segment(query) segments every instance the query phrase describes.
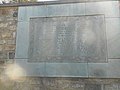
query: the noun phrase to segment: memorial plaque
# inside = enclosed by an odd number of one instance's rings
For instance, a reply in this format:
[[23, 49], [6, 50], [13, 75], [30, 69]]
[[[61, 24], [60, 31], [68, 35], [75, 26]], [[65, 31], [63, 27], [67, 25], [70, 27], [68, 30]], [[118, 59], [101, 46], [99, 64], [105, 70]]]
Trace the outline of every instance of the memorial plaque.
[[28, 61], [31, 62], [50, 62], [69, 63], [88, 62], [106, 62], [107, 57], [106, 52], [106, 40], [104, 22], [104, 16], [102, 15], [99, 15], [95, 16], [76, 16], [68, 17], [70, 16], [64, 17], [41, 17], [31, 18], [30, 21], [29, 41], [29, 47], [28, 54], [29, 58]]

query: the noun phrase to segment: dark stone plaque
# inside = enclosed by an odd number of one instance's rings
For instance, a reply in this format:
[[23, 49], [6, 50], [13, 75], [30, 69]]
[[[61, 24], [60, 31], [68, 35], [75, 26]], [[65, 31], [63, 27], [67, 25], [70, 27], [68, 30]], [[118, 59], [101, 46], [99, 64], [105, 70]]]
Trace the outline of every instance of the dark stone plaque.
[[56, 62], [67, 63], [72, 62], [76, 63], [81, 62], [105, 62], [106, 60], [106, 42], [104, 22], [104, 16], [100, 15], [98, 16], [87, 16], [59, 17], [45, 17], [31, 18], [30, 21], [29, 41], [29, 47], [28, 54], [29, 58], [28, 61], [31, 62]]

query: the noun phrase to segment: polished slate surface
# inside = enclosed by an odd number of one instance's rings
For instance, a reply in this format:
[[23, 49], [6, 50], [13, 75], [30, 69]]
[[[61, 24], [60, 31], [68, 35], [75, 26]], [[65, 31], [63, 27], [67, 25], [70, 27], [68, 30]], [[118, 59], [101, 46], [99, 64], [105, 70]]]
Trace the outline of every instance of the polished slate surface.
[[108, 63], [88, 63], [88, 72], [89, 78], [107, 78], [108, 76]]
[[[70, 62], [68, 63], [77, 62], [105, 62], [107, 61], [106, 46], [106, 40], [104, 22], [104, 16], [100, 15], [97, 16], [87, 16], [77, 17], [79, 16], [73, 17], [57, 17], [45, 18], [47, 17], [41, 18], [31, 18], [30, 23], [30, 32], [29, 39], [30, 37], [29, 44], [29, 57], [28, 61], [31, 62], [59, 62], [63, 63]], [[95, 27], [92, 26], [95, 25]], [[37, 60], [35, 61], [32, 60]]]
[[120, 45], [120, 18], [106, 18], [106, 26], [107, 40], [108, 46], [107, 44], [108, 50], [108, 58], [117, 58], [115, 59], [120, 58], [120, 49], [119, 51]]
[[27, 13], [26, 10], [27, 12], [26, 7], [21, 7], [19, 8], [18, 9], [19, 13], [18, 14], [18, 21], [24, 21], [26, 18]]
[[74, 77], [91, 78], [120, 78], [120, 73], [119, 69], [120, 65], [120, 59], [109, 59], [109, 62], [107, 63], [29, 63], [28, 64], [27, 59], [16, 59], [16, 60], [15, 64], [19, 66], [25, 71], [24, 75], [21, 76], [32, 76], [49, 77]]
[[[32, 76], [51, 77], [75, 77], [96, 78], [120, 78], [120, 71], [119, 73], [120, 62], [119, 57], [120, 59], [120, 54], [119, 50], [120, 46], [119, 36], [120, 26], [120, 11], [119, 2], [115, 0], [116, 1], [107, 1], [107, 0], [103, 2], [100, 0], [88, 0], [91, 1], [100, 1], [98, 2], [88, 2], [84, 3], [64, 4], [49, 5], [35, 6], [19, 7], [18, 20], [17, 38], [16, 43], [17, 43], [16, 48], [16, 54], [15, 56], [16, 60], [16, 64], [18, 64], [26, 70], [26, 72], [25, 76]], [[88, 26], [89, 29], [93, 28], [98, 32], [94, 32], [94, 33], [98, 33], [96, 37], [102, 37], [101, 39], [107, 38], [108, 39], [104, 43], [100, 43], [97, 48], [99, 48], [106, 43], [107, 43], [107, 49], [103, 49], [104, 54], [105, 52], [107, 53], [101, 56], [106, 57], [105, 59], [102, 58], [97, 61], [94, 59], [89, 60], [88, 58], [86, 63], [74, 63], [69, 60], [66, 60], [59, 63], [52, 60], [48, 62], [49, 58], [45, 59], [44, 59], [40, 63], [39, 57], [39, 53], [38, 55], [38, 59], [33, 58], [33, 62], [29, 62], [29, 55], [27, 54], [30, 54], [28, 47], [29, 49], [29, 36], [31, 35], [34, 37], [33, 31], [30, 31], [30, 35], [29, 34], [29, 24], [30, 18], [42, 17], [46, 17], [67, 16], [73, 16], [71, 17], [78, 16], [82, 16], [86, 15], [89, 17], [94, 17], [94, 18], [91, 23], [90, 18], [88, 18], [82, 19], [81, 17], [82, 25], [80, 21], [81, 28], [84, 29], [85, 26]], [[45, 24], [50, 26], [49, 27], [49, 32], [47, 33], [45, 38], [53, 38], [55, 34], [50, 32], [53, 32], [51, 28], [52, 28], [50, 24]], [[48, 50], [46, 49], [49, 48], [51, 47], [48, 47], [53, 45], [53, 43], [48, 43], [53, 41], [51, 40], [45, 40], [45, 42], [43, 42], [45, 46], [44, 50]], [[105, 27], [98, 27], [103, 25], [102, 21], [103, 19], [105, 24], [106, 29], [102, 29]], [[98, 19], [97, 15], [103, 15], [103, 18]], [[95, 89], [97, 87], [100, 89], [99, 86], [94, 87], [93, 88], [90, 84], [91, 88], [91, 89]], [[36, 32], [35, 34], [37, 35], [36, 38], [39, 37], [40, 34]], [[36, 47], [40, 47], [37, 44], [36, 45]], [[85, 89], [89, 90], [89, 87]], [[36, 24], [37, 22], [32, 21]], [[101, 30], [105, 30], [103, 31], [101, 33]], [[38, 62], [36, 63], [32, 63], [34, 62]], [[65, 9], [61, 8], [64, 7]], [[69, 40], [68, 38], [66, 41]], [[96, 24], [99, 23], [99, 25]], [[60, 60], [60, 58], [57, 59]], [[91, 35], [86, 35], [89, 36]], [[45, 52], [48, 53], [50, 52]], [[108, 53], [108, 58], [107, 56]], [[60, 68], [65, 68], [63, 69]]]
[[76, 63], [78, 64], [74, 63], [29, 63], [28, 64], [27, 59], [16, 59], [16, 60], [15, 64], [19, 66], [20, 68], [24, 69], [24, 73], [25, 72], [23, 76], [33, 76], [48, 77], [88, 77], [87, 63]]
[[70, 4], [69, 9], [69, 16], [80, 15], [85, 15], [85, 3], [77, 3], [75, 4]]
[[[17, 42], [16, 49], [15, 58], [19, 58], [20, 60], [20, 58], [24, 59], [28, 58], [28, 53], [29, 39], [29, 23], [27, 22], [18, 22], [17, 33], [16, 44]], [[23, 54], [23, 52], [24, 52], [24, 53]]]
[[49, 77], [88, 77], [87, 63], [46, 63], [46, 76]]
[[34, 9], [32, 6], [24, 7], [20, 7], [19, 10], [20, 13], [18, 13], [18, 21], [24, 21], [22, 22], [27, 21], [29, 21], [31, 17], [44, 17], [59, 16], [70, 16], [81, 15], [85, 15], [85, 3], [78, 3], [76, 4], [64, 4], [58, 5], [60, 4], [56, 5], [46, 5], [38, 6], [34, 6]]
[[69, 16], [69, 6], [71, 5], [67, 4], [63, 5], [65, 4], [61, 5], [50, 5], [46, 6], [48, 14], [47, 12], [47, 16]]
[[56, 16], [68, 16], [83, 15], [88, 15], [103, 14], [106, 16], [104, 17], [120, 17], [119, 5], [119, 1], [105, 1], [103, 2], [93, 2], [79, 3], [69, 4], [65, 4], [47, 5], [35, 6], [19, 7], [18, 20], [19, 21], [29, 21], [30, 17], [42, 17], [47, 16], [45, 17]]
[[56, 5], [50, 5], [46, 6], [48, 14], [47, 12], [47, 15], [48, 17], [53, 16], [67, 16], [80, 15], [85, 15], [85, 3], [79, 3], [75, 4], [70, 4]]
[[86, 13], [84, 14], [89, 15], [100, 14], [104, 14], [106, 18], [107, 17], [110, 17], [108, 18], [113, 17], [120, 17], [119, 5], [119, 1], [107, 1], [103, 2], [94, 2], [86, 3]]
[[108, 77], [111, 78], [120, 78], [120, 59], [109, 59], [109, 63], [107, 64], [109, 64], [108, 71]]
[[25, 76], [36, 76], [45, 77], [45, 73], [46, 75], [45, 70], [46, 72], [45, 67], [45, 63], [32, 63], [32, 64], [27, 62], [27, 59], [16, 59], [15, 65], [16, 64], [17, 65], [24, 70], [25, 74], [22, 75]]
[[34, 8], [30, 6], [28, 7], [26, 7], [27, 12], [26, 21], [29, 21], [31, 17], [43, 17], [47, 16], [47, 7], [43, 5], [44, 6], [34, 6]]

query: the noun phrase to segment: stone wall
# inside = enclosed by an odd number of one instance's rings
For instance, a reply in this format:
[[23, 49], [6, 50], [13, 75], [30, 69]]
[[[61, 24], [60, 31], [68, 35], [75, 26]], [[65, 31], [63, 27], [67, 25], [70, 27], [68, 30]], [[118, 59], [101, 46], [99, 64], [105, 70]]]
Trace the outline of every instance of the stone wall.
[[0, 62], [3, 63], [13, 63], [14, 59], [13, 61], [14, 58], [15, 52], [15, 38], [16, 34], [17, 22], [17, 15], [16, 11], [17, 13], [17, 8], [12, 8], [8, 7], [6, 8], [0, 8]]
[[[3, 76], [0, 76], [0, 90], [120, 90], [120, 79], [93, 79], [73, 78], [49, 78], [31, 77], [25, 77], [21, 79], [17, 80], [10, 80]], [[6, 65], [12, 63], [14, 63], [15, 45], [16, 46], [15, 40], [16, 36], [17, 24], [17, 8], [0, 8], [0, 61], [1, 63], [0, 67], [4, 65], [2, 64]], [[1, 71], [3, 70], [1, 69], [0, 69]]]
[[12, 64], [14, 63], [15, 51], [15, 47], [16, 47], [15, 43], [16, 39], [17, 21], [17, 10], [16, 6], [15, 8], [8, 7], [2, 8], [4, 7], [0, 7], [0, 90], [13, 90], [14, 85], [14, 81], [9, 80], [6, 76], [5, 78], [5, 69], [7, 65]]
[[33, 78], [28, 78], [24, 81], [23, 82], [19, 82], [15, 83], [15, 86], [18, 86], [13, 88], [16, 90], [120, 90], [120, 79], [91, 79], [75, 78], [43, 78], [31, 77]]

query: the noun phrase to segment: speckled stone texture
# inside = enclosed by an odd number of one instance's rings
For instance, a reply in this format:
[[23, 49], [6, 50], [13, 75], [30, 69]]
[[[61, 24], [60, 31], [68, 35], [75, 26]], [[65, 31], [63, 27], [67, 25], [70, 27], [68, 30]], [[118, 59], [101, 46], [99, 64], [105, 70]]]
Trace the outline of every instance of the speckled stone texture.
[[[120, 88], [120, 80], [118, 79], [89, 79], [73, 78], [42, 78], [33, 77], [29, 78], [25, 78], [27, 79], [23, 82], [15, 83], [17, 87], [18, 84], [19, 88], [20, 89], [15, 89], [15, 86], [14, 89], [16, 90], [20, 90], [22, 86], [25, 89], [23, 90], [119, 90]], [[27, 87], [26, 85], [25, 83], [27, 83]], [[26, 86], [26, 89], [25, 88]]]
[[13, 63], [14, 59], [13, 61], [14, 57], [15, 49], [16, 45], [15, 41], [16, 37], [17, 21], [17, 17], [13, 14], [17, 12], [17, 8], [15, 7], [16, 8], [5, 7], [7, 8], [3, 7], [5, 8], [0, 8], [0, 61], [3, 61], [3, 63]]
[[51, 17], [47, 18], [45, 17], [31, 18], [30, 20], [29, 39], [29, 51], [28, 49], [29, 54], [28, 61], [31, 62], [51, 62], [55, 63], [56, 62], [68, 63], [91, 62], [95, 62], [99, 63], [100, 62], [107, 62], [106, 39], [105, 30], [104, 15], [95, 15], [91, 16], [73, 16], [55, 17]]

